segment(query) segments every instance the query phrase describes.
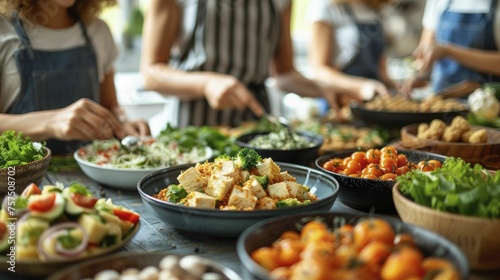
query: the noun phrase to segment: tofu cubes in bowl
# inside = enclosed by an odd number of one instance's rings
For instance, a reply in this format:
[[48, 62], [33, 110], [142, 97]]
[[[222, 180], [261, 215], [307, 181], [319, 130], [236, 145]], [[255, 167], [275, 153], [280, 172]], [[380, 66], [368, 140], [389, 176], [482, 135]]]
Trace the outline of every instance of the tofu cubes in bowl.
[[304, 211], [314, 209], [330, 209], [338, 192], [338, 184], [335, 179], [310, 168], [291, 164], [274, 162], [271, 158], [261, 158], [255, 150], [244, 148], [233, 158], [224, 155], [217, 158], [212, 162], [208, 162], [168, 168], [145, 176], [138, 184], [138, 189], [147, 208], [156, 214], [161, 219], [179, 229], [206, 235], [222, 237], [236, 237], [251, 224], [265, 218], [281, 214], [288, 214], [295, 211]]

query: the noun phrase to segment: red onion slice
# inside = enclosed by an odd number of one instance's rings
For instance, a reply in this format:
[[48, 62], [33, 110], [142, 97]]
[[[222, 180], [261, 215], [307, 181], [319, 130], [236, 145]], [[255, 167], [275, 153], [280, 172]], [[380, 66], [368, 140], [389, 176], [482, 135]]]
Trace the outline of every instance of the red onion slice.
[[[80, 224], [76, 222], [63, 222], [55, 225], [45, 230], [40, 237], [38, 241], [38, 249], [39, 253], [43, 255], [44, 259], [50, 261], [63, 260], [69, 257], [76, 257], [86, 249], [88, 244], [88, 235], [84, 228]], [[63, 248], [55, 239], [61, 235], [66, 233], [66, 230], [72, 229], [77, 228], [82, 231], [82, 239], [80, 243], [77, 247], [70, 249]], [[52, 246], [56, 255], [51, 252], [47, 252], [45, 248], [45, 244]]]

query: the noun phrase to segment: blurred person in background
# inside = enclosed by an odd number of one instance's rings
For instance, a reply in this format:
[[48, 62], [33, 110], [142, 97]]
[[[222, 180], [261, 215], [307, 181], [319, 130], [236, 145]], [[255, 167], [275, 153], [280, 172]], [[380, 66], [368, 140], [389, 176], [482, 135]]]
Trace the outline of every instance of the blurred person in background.
[[422, 22], [424, 28], [422, 32], [420, 42], [413, 54], [416, 60], [415, 65], [418, 71], [418, 75], [409, 79], [404, 85], [403, 90], [408, 95], [413, 88], [427, 85], [429, 78], [431, 83], [433, 92], [437, 92], [449, 86], [465, 81], [471, 81], [480, 83], [500, 81], [500, 54], [499, 50], [500, 42], [500, 8], [497, 0], [478, 0], [474, 1], [464, 0], [427, 0]]
[[296, 71], [293, 64], [293, 53], [290, 29], [291, 0], [232, 1], [212, 0], [195, 0], [191, 1], [171, 0], [152, 0], [145, 18], [141, 64], [145, 88], [164, 94], [178, 97], [180, 101], [179, 116], [179, 127], [209, 125], [237, 126], [244, 121], [254, 120], [264, 113], [271, 110], [264, 82], [271, 76], [275, 78], [277, 86], [285, 92], [293, 92], [302, 96], [326, 98], [332, 107], [336, 107], [334, 90], [307, 79]]
[[80, 141], [87, 141], [95, 139], [106, 139], [128, 135], [149, 135], [149, 127], [145, 121], [128, 122], [117, 101], [114, 83], [114, 63], [117, 56], [117, 49], [110, 31], [106, 23], [98, 18], [98, 13], [105, 7], [117, 4], [115, 0], [100, 1], [62, 0], [11, 0], [0, 3], [0, 110], [0, 130], [16, 130], [36, 141], [46, 141], [53, 154], [72, 153]]
[[330, 84], [346, 94], [348, 98], [358, 100], [369, 100], [376, 96], [386, 97], [390, 96], [389, 90], [395, 87], [395, 83], [389, 78], [386, 67], [386, 51], [388, 47], [388, 41], [381, 21], [383, 7], [391, 2], [391, 0], [317, 0], [311, 1], [308, 9], [307, 18], [312, 24], [312, 32], [308, 54], [309, 60], [315, 79]]

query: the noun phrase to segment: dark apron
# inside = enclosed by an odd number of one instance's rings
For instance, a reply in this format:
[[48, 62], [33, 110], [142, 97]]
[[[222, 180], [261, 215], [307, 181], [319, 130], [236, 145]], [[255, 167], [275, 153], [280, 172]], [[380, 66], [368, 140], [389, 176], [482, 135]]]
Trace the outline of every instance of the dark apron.
[[[257, 120], [258, 118], [250, 109], [240, 110], [229, 109], [223, 110], [215, 110], [211, 108], [206, 98], [195, 100], [180, 100], [180, 107], [178, 113], [179, 127], [211, 125], [237, 127], [243, 122]], [[205, 17], [206, 13], [207, 0], [199, 0], [195, 24], [192, 35], [187, 43], [183, 53], [181, 55], [179, 60], [183, 61], [187, 58], [189, 51], [194, 48], [197, 32], [203, 32], [203, 37], [208, 36], [213, 36], [213, 34], [205, 34], [206, 30], [204, 27], [206, 21]], [[266, 112], [270, 112], [270, 103], [264, 82], [256, 84], [249, 84], [245, 85], [263, 107]], [[279, 19], [279, 14], [273, 5], [269, 5], [274, 10], [270, 11]], [[280, 20], [276, 20], [274, 24], [274, 28], [280, 28]], [[203, 67], [199, 71], [214, 71], [214, 69], [207, 69]], [[229, 71], [223, 74], [230, 74]], [[267, 0], [271, 2], [272, 0]]]
[[378, 80], [380, 80], [379, 67], [380, 60], [384, 52], [386, 45], [382, 24], [379, 22], [360, 23], [355, 17], [350, 5], [344, 3], [342, 6], [346, 12], [347, 15], [356, 26], [359, 34], [359, 46], [355, 55], [343, 68], [342, 72], [346, 74], [361, 77]]
[[[19, 95], [9, 109], [8, 114], [22, 114], [30, 112], [57, 109], [65, 107], [82, 98], [87, 98], [99, 102], [99, 80], [97, 70], [97, 62], [95, 54], [84, 24], [80, 22], [86, 45], [60, 51], [41, 51], [33, 49], [19, 16], [15, 14], [12, 19], [14, 26], [23, 46], [14, 53], [20, 75], [20, 81], [21, 87]], [[53, 154], [62, 154], [73, 153], [80, 141], [61, 141], [50, 138], [47, 143]]]
[[[497, 5], [497, 0], [492, 0], [490, 8], [488, 13], [480, 13], [474, 14], [455, 12], [449, 11], [452, 1], [449, 0], [445, 9], [441, 15], [439, 23], [436, 30], [436, 40], [438, 44], [450, 43], [465, 47], [486, 50], [498, 50], [495, 40], [494, 31], [494, 27], [495, 13]], [[496, 82], [500, 81], [500, 77], [489, 74], [484, 74], [463, 66], [455, 60], [448, 58], [444, 58], [435, 62], [432, 71], [432, 87], [435, 92], [452, 85], [467, 80], [481, 83], [490, 82]]]

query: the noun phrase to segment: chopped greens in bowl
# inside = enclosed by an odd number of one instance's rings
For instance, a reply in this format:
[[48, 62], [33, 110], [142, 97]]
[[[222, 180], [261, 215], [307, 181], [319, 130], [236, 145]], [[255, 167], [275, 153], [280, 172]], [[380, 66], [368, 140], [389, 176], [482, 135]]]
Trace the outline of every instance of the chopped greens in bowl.
[[478, 164], [472, 166], [460, 158], [449, 157], [444, 162], [441, 168], [428, 172], [422, 172], [418, 170], [414, 170], [402, 176], [396, 177], [399, 184], [399, 189], [403, 195], [411, 199], [416, 203], [439, 211], [452, 213], [461, 215], [496, 219], [500, 218], [500, 170], [493, 172], [486, 169]]
[[16, 132], [12, 130], [5, 130], [0, 137], [0, 168], [5, 168], [11, 166], [17, 166], [29, 163], [41, 159], [46, 155], [46, 151], [43, 147], [45, 146], [45, 143], [33, 142], [30, 137], [24, 137], [23, 132]]

